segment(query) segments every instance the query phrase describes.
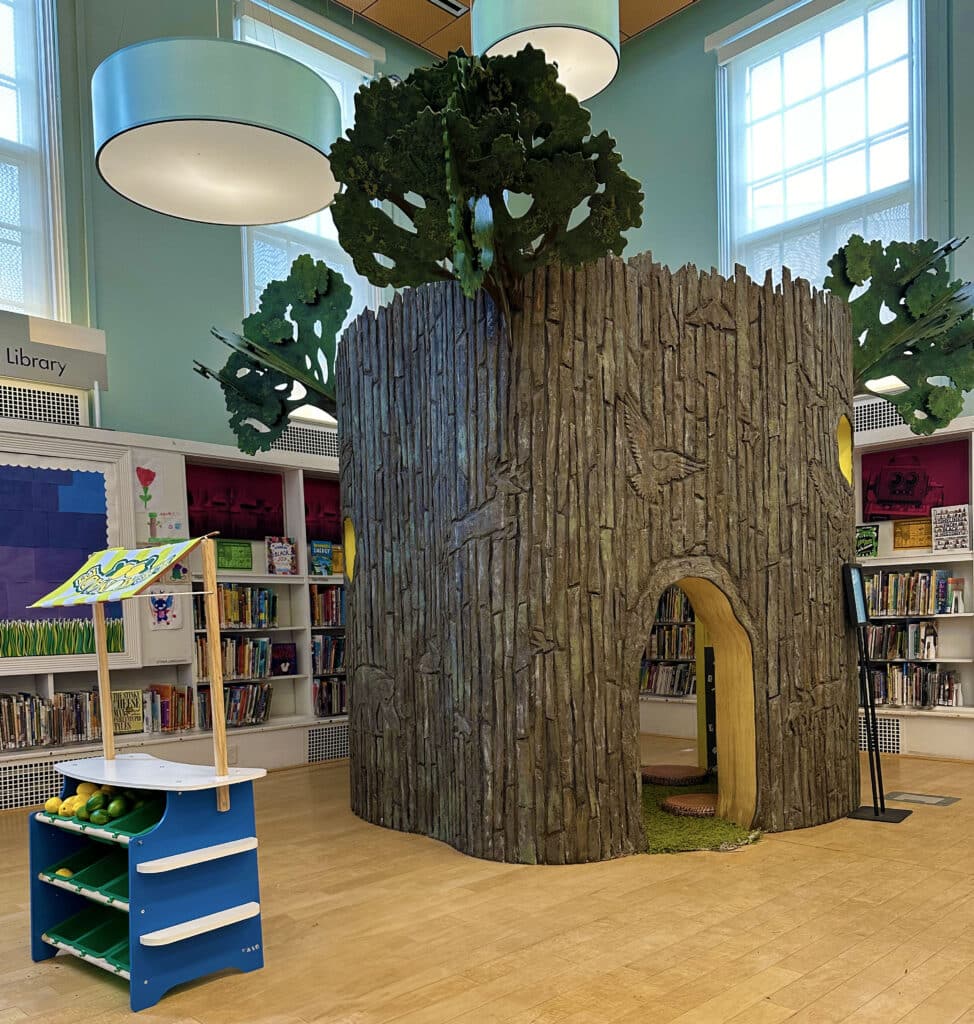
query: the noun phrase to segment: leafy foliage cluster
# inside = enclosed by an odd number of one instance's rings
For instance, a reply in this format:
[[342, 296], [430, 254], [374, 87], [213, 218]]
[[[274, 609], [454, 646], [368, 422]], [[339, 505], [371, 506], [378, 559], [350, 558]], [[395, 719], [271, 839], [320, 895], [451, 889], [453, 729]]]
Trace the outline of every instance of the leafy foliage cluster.
[[[258, 310], [243, 321], [243, 335], [212, 330], [213, 334], [233, 350], [224, 368], [217, 373], [196, 362], [196, 372], [219, 381], [224, 394], [232, 428], [241, 450], [250, 454], [268, 449], [287, 427], [289, 414], [308, 403], [334, 415], [336, 410], [334, 369], [338, 335], [351, 304], [352, 290], [340, 274], [306, 254], [296, 258], [285, 281], [271, 281], [262, 292]], [[301, 398], [294, 397], [296, 382], [307, 393]]]
[[941, 247], [935, 241], [893, 242], [885, 247], [878, 241], [867, 242], [855, 234], [828, 262], [832, 272], [824, 286], [850, 303], [854, 339], [854, 382], [856, 395], [872, 395], [866, 384], [888, 376], [898, 377], [907, 388], [898, 394], [883, 394], [894, 405], [915, 434], [929, 434], [948, 425], [962, 410], [964, 392], [974, 388], [974, 285], [950, 278], [946, 257], [960, 244], [955, 239]]
[[[342, 246], [352, 256], [356, 270], [377, 286], [412, 286], [455, 277], [469, 297], [482, 286], [504, 303], [520, 278], [536, 266], [556, 261], [575, 267], [624, 249], [624, 231], [640, 225], [643, 197], [638, 182], [623, 171], [614, 141], [606, 132], [590, 135], [590, 113], [558, 82], [556, 66], [546, 63], [543, 52], [529, 46], [514, 56], [469, 57], [460, 51], [432, 67], [415, 70], [400, 85], [381, 78], [357, 92], [355, 126], [334, 144], [330, 156], [333, 173], [345, 188], [332, 207]], [[391, 204], [397, 212], [393, 218], [376, 201]]]

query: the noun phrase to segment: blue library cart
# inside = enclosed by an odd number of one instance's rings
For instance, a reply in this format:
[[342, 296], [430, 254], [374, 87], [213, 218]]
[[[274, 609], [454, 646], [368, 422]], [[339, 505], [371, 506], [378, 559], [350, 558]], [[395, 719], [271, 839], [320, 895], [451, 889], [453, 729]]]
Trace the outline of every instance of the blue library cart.
[[[37, 811], [30, 817], [31, 951], [34, 961], [49, 959], [62, 950], [130, 981], [130, 1007], [136, 1011], [154, 1005], [173, 986], [229, 967], [251, 972], [263, 966], [253, 782], [267, 773], [262, 769], [234, 768], [218, 776], [213, 767], [174, 763], [143, 754], [129, 754], [110, 759], [94, 758], [61, 762], [55, 766], [64, 777], [62, 796], [72, 795], [81, 781], [147, 793], [143, 805], [103, 826]], [[234, 796], [227, 811], [219, 811], [216, 790], [230, 786]]]

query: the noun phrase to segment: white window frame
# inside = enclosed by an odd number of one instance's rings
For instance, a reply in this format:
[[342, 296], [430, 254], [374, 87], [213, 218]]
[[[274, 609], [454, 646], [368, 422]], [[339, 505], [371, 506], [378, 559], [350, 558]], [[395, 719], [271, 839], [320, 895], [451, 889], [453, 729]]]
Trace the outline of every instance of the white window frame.
[[[0, 77], [7, 84], [15, 84], [23, 102], [34, 107], [28, 119], [35, 128], [35, 137], [22, 143], [0, 138], [0, 161], [16, 166], [19, 172], [21, 213], [20, 224], [0, 224], [21, 233], [22, 268], [25, 279], [30, 275], [46, 280], [46, 285], [39, 297], [17, 305], [0, 298], [0, 307], [49, 319], [67, 320], [69, 311], [68, 275], [65, 242], [59, 82], [55, 0], [12, 0], [15, 22], [15, 39], [28, 41], [27, 48], [18, 48], [14, 80]], [[3, 0], [5, 6], [10, 6], [11, 0]]]
[[[288, 45], [285, 36], [321, 53], [327, 82], [337, 93], [343, 112], [343, 130], [351, 126], [354, 93], [374, 76], [376, 62], [385, 60], [385, 50], [368, 40], [344, 29], [287, 0], [237, 0], [234, 21], [234, 36], [276, 49]], [[368, 295], [367, 306], [375, 308], [382, 292], [369, 283], [363, 288], [351, 260], [335, 238], [309, 232], [291, 224], [242, 228], [244, 307], [248, 314], [256, 309], [253, 257], [255, 243], [262, 239], [285, 247], [292, 259], [303, 252], [310, 252], [347, 276], [355, 275], [362, 291]], [[361, 312], [353, 306], [350, 314]]]
[[[764, 236], [771, 239], [812, 225], [833, 223], [836, 216], [845, 215], [852, 219], [889, 206], [890, 199], [898, 193], [910, 195], [912, 239], [923, 237], [927, 226], [927, 153], [925, 87], [926, 55], [925, 0], [911, 0], [910, 47], [913, 59], [910, 93], [911, 181], [820, 209], [812, 213], [744, 234], [735, 228], [746, 221], [742, 204], [746, 201], [744, 183], [735, 190], [732, 170], [735, 152], [743, 152], [743, 130], [734, 135], [734, 125], [743, 126], [743, 118], [732, 116], [731, 60], [773, 41], [808, 21], [833, 11], [836, 25], [849, 17], [850, 8], [874, 6], [882, 0], [776, 0], [705, 39], [705, 49], [718, 55], [717, 100], [718, 154], [718, 232], [719, 260], [723, 273], [732, 273], [739, 251]], [[776, 278], [780, 275], [780, 265], [771, 268]]]

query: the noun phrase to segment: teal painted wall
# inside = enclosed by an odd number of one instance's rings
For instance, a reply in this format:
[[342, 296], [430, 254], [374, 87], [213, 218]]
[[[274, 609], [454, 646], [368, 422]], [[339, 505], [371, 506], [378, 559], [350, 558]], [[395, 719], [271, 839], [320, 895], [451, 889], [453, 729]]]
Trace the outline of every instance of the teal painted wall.
[[[108, 189], [96, 175], [91, 147], [89, 85], [92, 70], [115, 49], [146, 39], [170, 35], [215, 36], [214, 4], [208, 0], [61, 0], [58, 13], [61, 70], [66, 206], [73, 322], [93, 324], [106, 331], [109, 359], [109, 389], [102, 399], [103, 427], [233, 445], [221, 390], [192, 371], [194, 358], [217, 368], [224, 363], [227, 350], [209, 336], [210, 325], [237, 329], [243, 315], [244, 293], [241, 230], [182, 222], [134, 206]], [[403, 74], [425, 59], [423, 52], [380, 30], [326, 2], [308, 2], [332, 20], [374, 40], [386, 49], [387, 61], [378, 71]], [[231, 3], [221, 0], [221, 36], [231, 36]]]
[[[675, 268], [689, 261], [704, 267], [718, 266], [716, 56], [704, 52], [704, 38], [762, 6], [768, 0], [701, 0], [624, 46], [620, 72], [610, 87], [590, 102], [594, 127], [607, 129], [616, 138], [625, 168], [642, 182], [646, 198], [642, 227], [630, 232], [627, 255], [650, 249], [655, 257]], [[927, 232], [934, 237], [974, 233], [974, 179], [970, 172], [974, 155], [974, 109], [967, 98], [974, 94], [974, 62], [962, 54], [974, 36], [974, 2], [970, 0], [927, 0]], [[974, 251], [958, 255], [956, 271], [974, 277]]]
[[[119, 46], [160, 35], [213, 35], [213, 5], [207, 0], [59, 0], [68, 228], [72, 277], [72, 320], [93, 323], [108, 332], [110, 389], [103, 402], [104, 426], [232, 444], [220, 390], [191, 372], [192, 359], [222, 366], [224, 350], [209, 338], [210, 324], [235, 327], [244, 311], [240, 231], [180, 222], [135, 207], [113, 194], [96, 177], [91, 156], [88, 81], [96, 64]], [[762, 5], [767, 0], [699, 0], [693, 6], [625, 46], [617, 81], [591, 103], [595, 130], [606, 128], [617, 138], [626, 169], [643, 183], [646, 199], [643, 226], [631, 232], [627, 254], [647, 249], [674, 268], [690, 261], [704, 267], [717, 265], [716, 62], [703, 48], [704, 37]], [[928, 44], [939, 60], [928, 60], [928, 127], [931, 133], [928, 178], [930, 233], [974, 233], [974, 128], [969, 97], [974, 95], [974, 64], [964, 51], [974, 32], [974, 4], [969, 0], [928, 0]], [[343, 11], [328, 0], [305, 0], [305, 5], [386, 47], [387, 62], [380, 71], [402, 74], [429, 59], [425, 53]], [[957, 272], [974, 278], [973, 241], [957, 258]], [[220, 0], [223, 35], [230, 32], [231, 3]]]

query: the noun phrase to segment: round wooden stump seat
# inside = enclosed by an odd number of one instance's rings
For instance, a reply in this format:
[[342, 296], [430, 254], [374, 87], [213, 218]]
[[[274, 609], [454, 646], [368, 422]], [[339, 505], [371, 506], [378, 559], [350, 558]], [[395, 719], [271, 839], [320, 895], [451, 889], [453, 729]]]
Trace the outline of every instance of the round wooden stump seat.
[[696, 766], [681, 764], [656, 764], [641, 766], [642, 782], [668, 786], [694, 785], [706, 781], [707, 771]]
[[696, 817], [713, 817], [716, 813], [717, 795], [713, 793], [694, 793], [673, 795], [665, 799], [661, 805], [662, 809], [677, 816]]

